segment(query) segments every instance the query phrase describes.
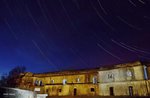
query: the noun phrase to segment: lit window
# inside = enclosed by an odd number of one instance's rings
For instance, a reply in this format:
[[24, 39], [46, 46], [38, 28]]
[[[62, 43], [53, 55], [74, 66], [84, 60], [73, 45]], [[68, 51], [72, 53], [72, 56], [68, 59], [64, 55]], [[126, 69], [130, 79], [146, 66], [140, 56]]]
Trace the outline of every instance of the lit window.
[[127, 72], [127, 76], [130, 76], [131, 78], [132, 74], [132, 73], [129, 69]]
[[35, 84], [37, 87], [38, 84], [38, 80], [35, 80]]
[[64, 86], [67, 82], [67, 80], [65, 79], [63, 79], [63, 84]]
[[51, 80], [51, 83], [54, 83], [54, 80]]
[[42, 86], [42, 80], [39, 81], [39, 86]]
[[76, 82], [80, 82], [80, 78], [78, 78], [77, 77]]
[[97, 77], [95, 75], [93, 78], [93, 84], [96, 84], [97, 82]]

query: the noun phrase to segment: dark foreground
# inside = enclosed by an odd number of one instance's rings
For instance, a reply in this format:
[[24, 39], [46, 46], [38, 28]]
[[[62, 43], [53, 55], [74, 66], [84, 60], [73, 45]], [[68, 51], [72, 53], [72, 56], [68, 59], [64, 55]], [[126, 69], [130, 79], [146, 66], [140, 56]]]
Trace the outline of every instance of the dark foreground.
[[51, 97], [45, 97], [48, 98], [150, 98], [150, 96], [64, 96], [60, 97], [59, 95], [59, 97], [57, 96], [53, 97], [55, 96]]
[[35, 95], [35, 93], [31, 91], [23, 90], [15, 88], [14, 88], [0, 87], [0, 98], [36, 98]]
[[1, 87], [3, 88], [0, 87], [0, 98], [150, 98], [150, 96], [56, 96], [48, 97], [44, 97], [40, 96], [42, 97], [36, 96], [36, 94], [35, 93], [30, 91], [24, 90], [13, 88], [5, 88]]

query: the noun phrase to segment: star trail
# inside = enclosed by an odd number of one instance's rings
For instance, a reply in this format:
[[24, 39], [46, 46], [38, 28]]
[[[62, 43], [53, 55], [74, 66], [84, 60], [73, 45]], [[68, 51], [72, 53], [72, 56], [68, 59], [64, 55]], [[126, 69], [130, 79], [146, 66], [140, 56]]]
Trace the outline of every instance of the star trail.
[[68, 70], [80, 69], [93, 68], [110, 65], [114, 64], [127, 62], [137, 60], [150, 60], [150, 11], [150, 0], [84, 0], [1, 0], [0, 3], [0, 55], [0, 73], [6, 73], [14, 67], [18, 65], [23, 65], [27, 67], [27, 71], [34, 72], [46, 72]]

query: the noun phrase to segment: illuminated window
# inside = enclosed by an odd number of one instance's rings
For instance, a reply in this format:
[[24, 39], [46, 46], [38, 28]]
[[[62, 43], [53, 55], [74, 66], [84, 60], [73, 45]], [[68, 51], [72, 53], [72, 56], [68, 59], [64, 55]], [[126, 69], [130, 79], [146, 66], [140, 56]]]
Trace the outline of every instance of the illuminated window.
[[35, 84], [37, 87], [38, 84], [38, 80], [35, 80]]
[[127, 76], [130, 76], [131, 78], [132, 74], [132, 73], [129, 69], [127, 72]]
[[54, 83], [54, 80], [51, 80], [51, 83]]
[[39, 81], [39, 86], [42, 86], [42, 80]]
[[96, 84], [97, 82], [97, 77], [95, 75], [93, 78], [93, 84]]
[[80, 82], [80, 78], [78, 78], [77, 77], [76, 82]]
[[144, 77], [147, 81], [148, 77], [147, 70], [147, 66], [144, 65]]
[[67, 80], [65, 79], [63, 79], [63, 84], [64, 86], [67, 82]]

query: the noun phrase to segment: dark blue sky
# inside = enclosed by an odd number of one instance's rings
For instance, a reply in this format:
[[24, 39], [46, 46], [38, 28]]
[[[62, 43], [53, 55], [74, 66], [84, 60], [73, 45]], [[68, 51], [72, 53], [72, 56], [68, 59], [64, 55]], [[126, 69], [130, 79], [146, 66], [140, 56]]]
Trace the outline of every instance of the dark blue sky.
[[114, 64], [127, 62], [135, 60], [150, 60], [150, 0], [84, 0], [0, 0], [0, 72], [2, 73], [7, 72], [11, 69], [17, 65], [23, 65], [27, 67], [27, 71], [36, 72], [59, 71], [63, 70], [72, 69], [94, 68], [103, 65], [110, 65]]

